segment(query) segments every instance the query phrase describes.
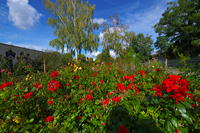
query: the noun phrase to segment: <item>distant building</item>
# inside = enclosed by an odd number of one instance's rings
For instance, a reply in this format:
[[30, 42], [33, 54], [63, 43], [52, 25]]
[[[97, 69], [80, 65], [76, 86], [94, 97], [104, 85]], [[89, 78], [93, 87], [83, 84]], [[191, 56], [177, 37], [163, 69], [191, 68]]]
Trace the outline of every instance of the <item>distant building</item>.
[[43, 53], [44, 52], [36, 50], [20, 47], [11, 45], [2, 43], [0, 43], [0, 57], [6, 57], [11, 59], [12, 60], [13, 60], [14, 65], [17, 61], [17, 58], [21, 56], [23, 56], [33, 60], [37, 58], [37, 57]]

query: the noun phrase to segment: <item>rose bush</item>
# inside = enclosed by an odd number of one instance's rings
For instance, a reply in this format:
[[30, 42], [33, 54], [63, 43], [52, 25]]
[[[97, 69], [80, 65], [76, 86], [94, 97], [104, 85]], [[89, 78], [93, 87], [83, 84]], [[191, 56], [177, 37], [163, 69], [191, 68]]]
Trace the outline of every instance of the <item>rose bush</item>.
[[195, 86], [189, 77], [168, 74], [161, 68], [146, 67], [135, 71], [131, 73], [127, 73], [115, 65], [110, 63], [92, 64], [73, 64], [69, 63], [68, 66], [58, 70], [55, 70], [47, 74], [41, 73], [29, 75], [20, 80], [6, 81], [0, 83], [0, 131], [5, 132], [62, 132], [81, 132], [85, 133], [92, 132], [130, 133], [132, 132], [141, 133], [149, 132], [156, 133], [162, 132], [173, 133], [177, 133], [200, 132], [200, 93], [199, 86]]

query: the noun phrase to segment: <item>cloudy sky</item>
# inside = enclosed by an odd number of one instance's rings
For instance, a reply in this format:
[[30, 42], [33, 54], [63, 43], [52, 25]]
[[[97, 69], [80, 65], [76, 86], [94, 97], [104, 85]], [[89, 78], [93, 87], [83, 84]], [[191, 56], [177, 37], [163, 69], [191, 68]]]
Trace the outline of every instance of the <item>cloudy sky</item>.
[[[50, 14], [45, 10], [43, 5], [42, 0], [0, 0], [0, 42], [25, 47], [41, 50], [49, 49], [50, 50], [56, 50], [48, 45], [49, 41], [55, 38], [53, 35], [53, 29], [47, 24], [47, 20]], [[106, 22], [109, 16], [116, 15], [114, 14], [119, 14], [121, 18], [123, 23], [128, 25], [130, 31], [133, 31], [137, 33], [143, 33], [146, 35], [152, 35], [152, 37], [155, 41], [156, 35], [153, 29], [153, 25], [157, 23], [161, 17], [162, 13], [166, 9], [167, 5], [166, 3], [174, 0], [89, 0], [90, 3], [96, 5], [96, 8], [94, 16], [94, 21], [100, 23]], [[93, 57], [100, 53], [101, 49], [97, 51], [87, 55]]]

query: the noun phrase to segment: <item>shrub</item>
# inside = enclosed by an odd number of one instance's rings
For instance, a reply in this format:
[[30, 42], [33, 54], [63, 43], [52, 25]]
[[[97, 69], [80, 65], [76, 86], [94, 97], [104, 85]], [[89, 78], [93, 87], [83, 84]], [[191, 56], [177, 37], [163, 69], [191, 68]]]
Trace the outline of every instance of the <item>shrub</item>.
[[92, 132], [150, 132], [154, 133], [165, 132], [171, 133], [178, 132], [198, 132], [200, 129], [200, 103], [200, 95], [199, 88], [195, 87], [192, 82], [188, 82], [184, 77], [177, 75], [169, 75], [160, 68], [147, 68], [128, 73], [121, 69], [121, 67], [116, 66], [111, 63], [97, 64], [94, 63], [85, 65], [75, 64], [70, 63], [65, 67], [46, 74], [39, 73], [29, 75], [19, 82], [13, 80], [12, 84], [8, 81], [0, 83], [0, 130], [3, 132], [83, 132], [87, 133]]

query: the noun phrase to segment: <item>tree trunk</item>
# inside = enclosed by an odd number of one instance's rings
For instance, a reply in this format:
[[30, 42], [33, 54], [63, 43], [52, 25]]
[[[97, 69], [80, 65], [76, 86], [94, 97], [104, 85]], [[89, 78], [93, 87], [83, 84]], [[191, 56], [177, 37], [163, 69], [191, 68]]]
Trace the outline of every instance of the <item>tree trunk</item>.
[[75, 49], [75, 59], [78, 60], [78, 49]]

